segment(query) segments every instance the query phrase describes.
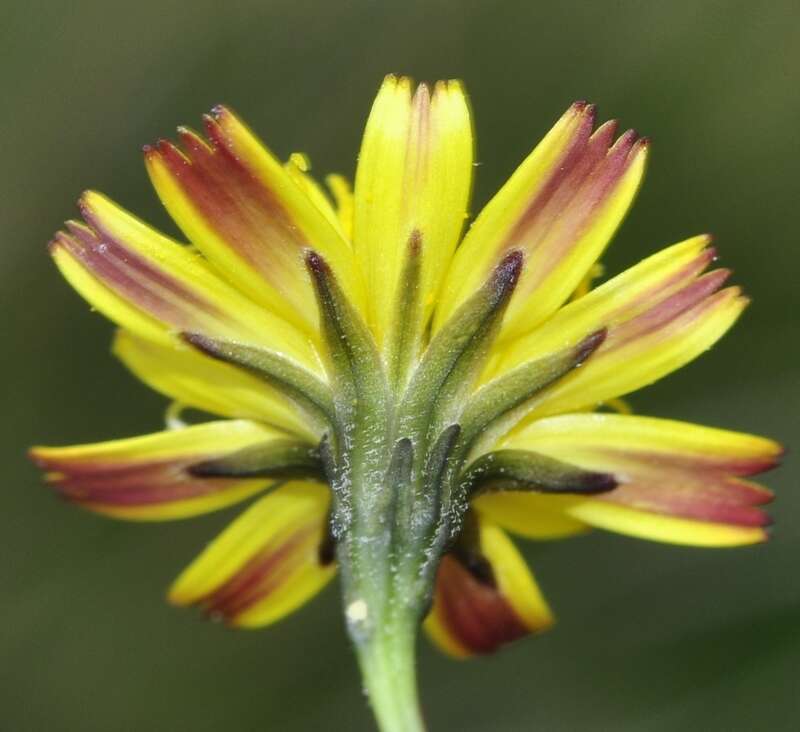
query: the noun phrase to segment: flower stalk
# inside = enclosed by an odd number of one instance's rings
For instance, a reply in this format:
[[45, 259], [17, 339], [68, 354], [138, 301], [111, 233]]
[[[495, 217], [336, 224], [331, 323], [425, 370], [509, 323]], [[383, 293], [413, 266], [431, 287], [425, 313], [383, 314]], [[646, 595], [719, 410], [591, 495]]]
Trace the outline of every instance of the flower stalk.
[[396, 616], [389, 617], [381, 625], [380, 632], [371, 638], [369, 642], [356, 645], [356, 651], [365, 689], [378, 725], [381, 732], [424, 732], [425, 728], [418, 699], [416, 675], [415, 650], [418, 621], [414, 620], [410, 623]]
[[[341, 575], [345, 619], [376, 717], [384, 732], [412, 732], [423, 729], [416, 692], [414, 649], [418, 629], [430, 607], [439, 559], [459, 535], [475, 476], [466, 476], [462, 469], [478, 429], [465, 441], [458, 421], [470, 404], [467, 397], [482, 368], [506, 306], [516, 286], [524, 259], [516, 250], [503, 259], [484, 284], [442, 329], [412, 373], [407, 388], [392, 358], [388, 368], [366, 326], [341, 289], [322, 256], [310, 251], [305, 258], [317, 297], [333, 403], [333, 420], [319, 449], [325, 473], [332, 490], [331, 531]], [[509, 399], [514, 407], [539, 383], [549, 382], [587, 357], [592, 349], [581, 346], [578, 357], [565, 359], [558, 374], [552, 370], [513, 383], [520, 395]], [[609, 490], [612, 483], [585, 482], [591, 490]], [[413, 238], [412, 257], [419, 254], [420, 241]], [[548, 490], [542, 481], [536, 488]]]

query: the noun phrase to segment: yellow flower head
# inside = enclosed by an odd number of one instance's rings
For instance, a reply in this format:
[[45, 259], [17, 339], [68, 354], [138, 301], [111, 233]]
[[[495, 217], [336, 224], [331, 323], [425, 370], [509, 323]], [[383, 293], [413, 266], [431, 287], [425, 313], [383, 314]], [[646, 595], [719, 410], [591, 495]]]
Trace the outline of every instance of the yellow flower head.
[[716, 253], [706, 235], [673, 244], [591, 290], [600, 257], [633, 200], [644, 171], [649, 143], [631, 130], [618, 134], [614, 121], [598, 125], [593, 105], [574, 103], [467, 228], [473, 170], [473, 131], [467, 99], [459, 81], [415, 86], [408, 78], [389, 76], [383, 83], [368, 118], [352, 192], [345, 177], [329, 176], [326, 189], [311, 177], [305, 155], [281, 163], [229, 109], [219, 106], [204, 118], [205, 134], [179, 127], [179, 143], [163, 140], [145, 150], [146, 167], [156, 191], [188, 243], [173, 241], [95, 191], [79, 200], [83, 222], [68, 222], [50, 246], [62, 275], [95, 307], [119, 326], [113, 351], [139, 378], [180, 406], [219, 417], [189, 426], [174, 418], [165, 432], [91, 445], [32, 450], [56, 492], [87, 508], [122, 519], [163, 520], [192, 516], [259, 496], [176, 580], [168, 595], [175, 605], [195, 605], [235, 626], [262, 626], [281, 618], [318, 592], [340, 568], [349, 629], [376, 701], [385, 691], [375, 679], [390, 666], [402, 669], [419, 620], [444, 651], [459, 657], [495, 651], [501, 644], [551, 626], [552, 615], [530, 571], [505, 532], [545, 541], [596, 528], [663, 542], [702, 546], [732, 546], [764, 541], [769, 491], [746, 478], [774, 466], [782, 449], [766, 438], [608, 410], [623, 396], [659, 379], [705, 352], [729, 329], [748, 302], [737, 286], [725, 286], [729, 271], [711, 268]]

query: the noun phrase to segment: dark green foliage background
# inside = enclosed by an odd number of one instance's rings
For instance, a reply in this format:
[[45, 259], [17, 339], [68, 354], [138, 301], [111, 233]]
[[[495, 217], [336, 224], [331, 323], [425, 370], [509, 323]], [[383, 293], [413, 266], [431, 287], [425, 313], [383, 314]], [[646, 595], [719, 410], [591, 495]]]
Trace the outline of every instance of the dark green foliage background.
[[[222, 100], [236, 107], [282, 157], [297, 149], [309, 152], [317, 170], [352, 173], [362, 126], [381, 76], [395, 70], [421, 78], [462, 77], [471, 91], [479, 144], [475, 210], [489, 197], [571, 100], [584, 97], [654, 138], [653, 155], [645, 187], [605, 261], [612, 273], [691, 233], [714, 231], [723, 257], [755, 301], [733, 333], [697, 363], [633, 398], [637, 411], [763, 433], [798, 444], [798, 163], [800, 8], [796, 2], [409, 2], [211, 1], [83, 2], [5, 2], [0, 25], [0, 79], [3, 96], [0, 193], [2, 333], [2, 464], [4, 468], [0, 622], [0, 729], [16, 732], [201, 731], [372, 729], [340, 620], [336, 585], [294, 617], [263, 632], [233, 632], [162, 604], [164, 586], [234, 512], [176, 524], [133, 525], [105, 520], [61, 504], [44, 489], [23, 454], [27, 444], [98, 440], [159, 429], [164, 402], [133, 379], [107, 352], [112, 327], [90, 311], [57, 274], [43, 247], [85, 187], [99, 188], [161, 227], [173, 230], [145, 179], [139, 149]], [[433, 730], [795, 730], [800, 712], [800, 499], [793, 460], [767, 480], [777, 491], [775, 539], [766, 547], [705, 551], [651, 544], [599, 533], [581, 539], [524, 548], [561, 620], [554, 632], [477, 663], [453, 663], [423, 644], [420, 661], [424, 703]]]

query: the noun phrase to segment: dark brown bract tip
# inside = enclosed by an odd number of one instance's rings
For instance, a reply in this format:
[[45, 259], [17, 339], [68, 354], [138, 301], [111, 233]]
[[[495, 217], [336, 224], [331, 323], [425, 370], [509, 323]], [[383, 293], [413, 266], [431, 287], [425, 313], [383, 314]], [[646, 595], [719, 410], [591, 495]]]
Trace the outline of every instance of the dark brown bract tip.
[[336, 542], [333, 536], [328, 532], [321, 542], [318, 548], [318, 561], [321, 567], [328, 566], [334, 562], [336, 557]]
[[305, 262], [308, 269], [313, 276], [318, 277], [326, 277], [330, 275], [331, 271], [329, 266], [325, 259], [317, 252], [311, 249], [307, 249], [305, 253]]
[[202, 334], [194, 332], [181, 332], [179, 337], [185, 342], [204, 353], [211, 356], [216, 356], [218, 352], [214, 340]]
[[604, 341], [607, 335], [607, 328], [603, 328], [594, 332], [585, 338], [577, 347], [576, 362], [576, 367], [585, 362], [589, 357]]
[[616, 488], [619, 484], [614, 475], [607, 473], [587, 473], [579, 488], [579, 492], [583, 494], [592, 494], [608, 492]]
[[522, 250], [515, 249], [508, 252], [503, 258], [494, 270], [494, 276], [503, 289], [513, 289], [516, 285], [521, 274], [524, 263], [524, 255]]

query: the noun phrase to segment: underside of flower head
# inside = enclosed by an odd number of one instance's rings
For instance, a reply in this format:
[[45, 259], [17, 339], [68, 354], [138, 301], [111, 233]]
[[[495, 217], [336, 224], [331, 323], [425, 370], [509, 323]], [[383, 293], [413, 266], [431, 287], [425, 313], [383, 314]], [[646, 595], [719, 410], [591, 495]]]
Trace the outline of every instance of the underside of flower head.
[[178, 143], [163, 140], [145, 149], [146, 167], [159, 197], [187, 240], [173, 241], [96, 192], [85, 193], [80, 202], [83, 222], [72, 222], [52, 240], [51, 253], [64, 276], [95, 308], [119, 326], [113, 351], [137, 377], [183, 408], [219, 418], [150, 435], [85, 446], [35, 448], [31, 454], [58, 495], [92, 510], [125, 519], [162, 520], [189, 517], [259, 496], [175, 581], [168, 598], [244, 628], [270, 624], [300, 606], [340, 571], [350, 634], [365, 649], [388, 628], [401, 639], [422, 621], [432, 640], [455, 658], [492, 652], [505, 643], [550, 628], [554, 617], [508, 532], [539, 541], [600, 529], [673, 544], [731, 547], [765, 540], [770, 492], [748, 478], [777, 464], [781, 447], [766, 438], [600, 409], [678, 369], [706, 351], [729, 329], [748, 302], [737, 286], [725, 286], [730, 271], [712, 267], [717, 253], [705, 235], [674, 244], [590, 290], [585, 285], [634, 198], [644, 172], [648, 143], [631, 130], [618, 134], [614, 121], [597, 125], [595, 108], [581, 101], [570, 107], [467, 228], [473, 170], [473, 130], [468, 102], [458, 81], [417, 86], [404, 77], [387, 77], [369, 114], [352, 192], [344, 177], [330, 176], [327, 191], [311, 177], [308, 158], [295, 154], [283, 165], [228, 108], [218, 107], [204, 119], [205, 135], [179, 127]]

